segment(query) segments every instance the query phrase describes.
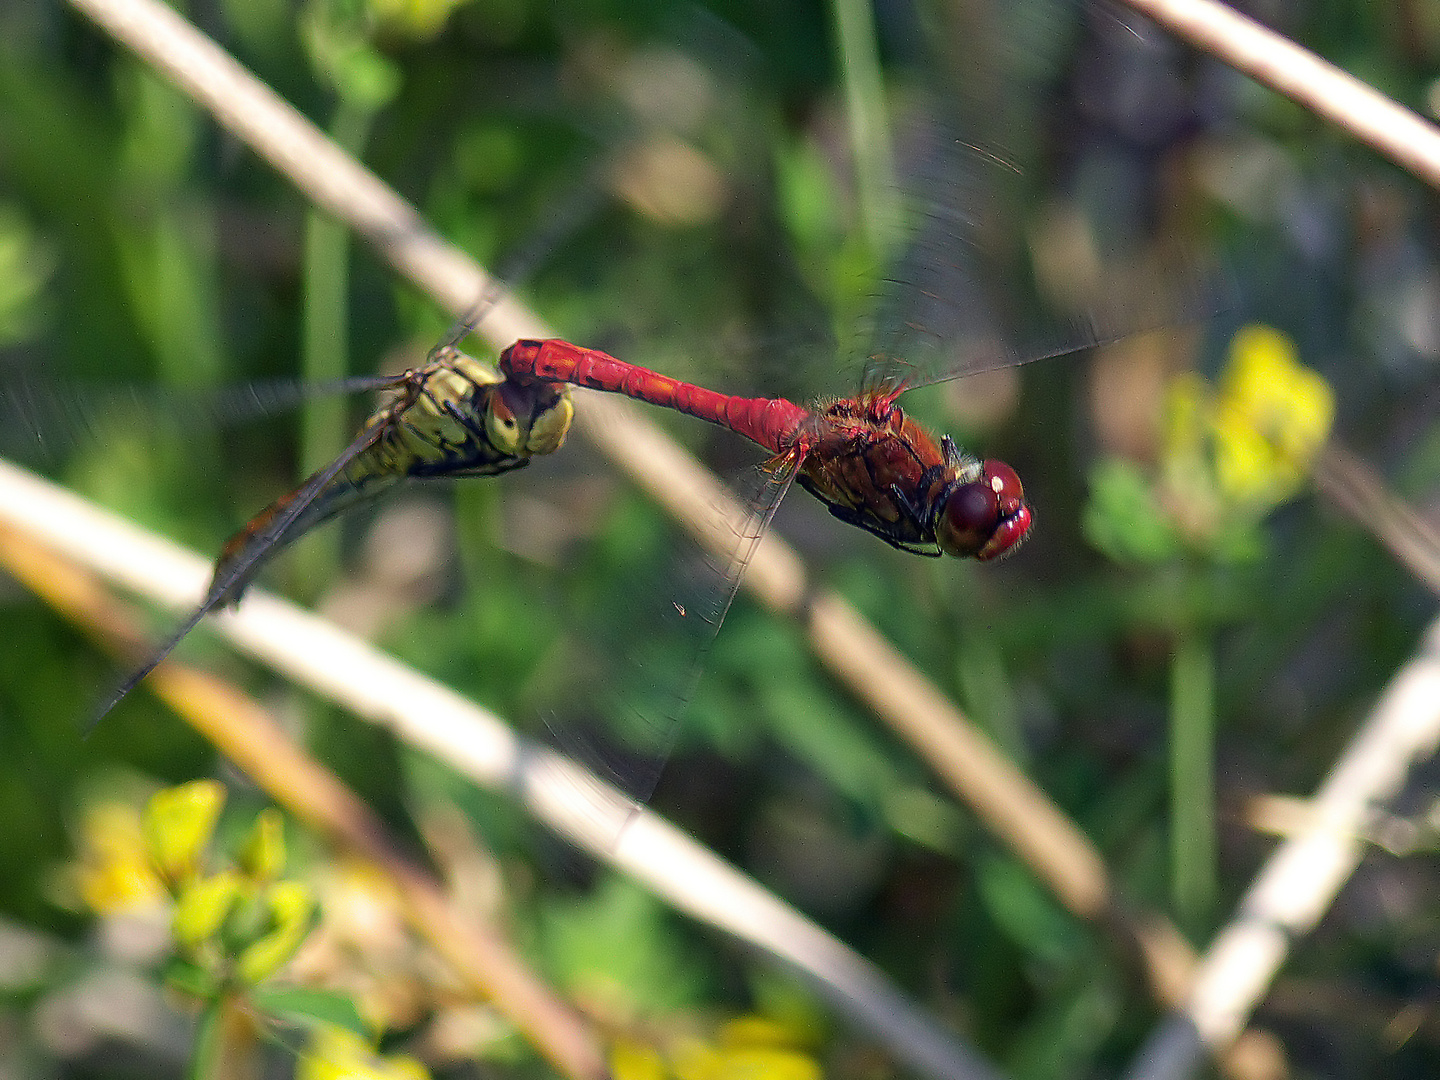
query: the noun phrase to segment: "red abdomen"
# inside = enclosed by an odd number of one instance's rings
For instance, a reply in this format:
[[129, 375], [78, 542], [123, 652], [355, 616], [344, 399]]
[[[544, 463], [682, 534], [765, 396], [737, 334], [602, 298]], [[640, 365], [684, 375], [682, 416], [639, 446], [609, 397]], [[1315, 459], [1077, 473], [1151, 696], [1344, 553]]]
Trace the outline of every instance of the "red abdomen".
[[601, 351], [582, 348], [560, 339], [518, 341], [503, 352], [497, 366], [504, 376], [522, 381], [563, 382], [596, 390], [615, 393], [682, 412], [733, 431], [777, 454], [788, 448], [811, 414], [809, 410], [783, 399], [749, 398], [721, 394], [617, 359]]

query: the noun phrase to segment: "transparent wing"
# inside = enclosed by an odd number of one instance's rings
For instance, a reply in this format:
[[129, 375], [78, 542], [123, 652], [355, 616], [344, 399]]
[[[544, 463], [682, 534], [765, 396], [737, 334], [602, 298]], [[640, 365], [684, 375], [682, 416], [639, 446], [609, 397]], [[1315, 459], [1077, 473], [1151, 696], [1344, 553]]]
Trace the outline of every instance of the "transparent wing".
[[580, 171], [580, 177], [550, 201], [544, 226], [529, 237], [523, 247], [509, 255], [488, 279], [474, 305], [452, 324], [431, 355], [458, 345], [481, 325], [487, 315], [501, 299], [527, 280], [606, 206], [613, 201], [606, 182], [617, 152], [602, 156]]
[[251, 576], [269, 553], [277, 547], [312, 505], [356, 458], [372, 446], [383, 432], [384, 424], [373, 424], [364, 429], [336, 460], [308, 480], [281, 511], [248, 537], [242, 548], [231, 560], [227, 570], [213, 581], [206, 597], [165, 640], [145, 663], [124, 679], [94, 713], [86, 728], [87, 734], [137, 685], [163, 661], [212, 609], [225, 602], [240, 582]]
[[637, 810], [655, 791], [677, 737], [683, 714], [696, 694], [712, 647], [735, 598], [746, 567], [797, 473], [794, 466], [761, 471], [748, 500], [749, 511], [738, 531], [718, 525], [714, 541], [704, 548], [680, 540], [680, 551], [658, 589], [651, 574], [649, 587], [634, 590], [623, 610], [600, 615], [601, 630], [586, 640], [588, 650], [601, 652], [600, 662], [608, 668], [597, 702], [622, 743], [586, 736], [570, 724], [552, 725], [551, 735], [561, 750], [626, 797], [621, 805], [601, 792], [587, 793], [598, 827], [613, 845]]
[[857, 344], [863, 343], [863, 386], [867, 389], [884, 389], [914, 384], [945, 363], [959, 341], [980, 341], [995, 336], [995, 328], [982, 298], [976, 269], [979, 255], [981, 197], [977, 164], [961, 147], [958, 136], [945, 122], [928, 120], [902, 140], [909, 150], [901, 156], [914, 159], [904, 168], [909, 178], [898, 200], [899, 218], [894, 224], [900, 243], [882, 278], [875, 305], [858, 330]]
[[1193, 268], [1178, 268], [1172, 280], [1151, 280], [1141, 289], [1107, 299], [1101, 307], [1049, 318], [1016, 346], [1011, 327], [998, 317], [991, 282], [1015, 262], [994, 250], [988, 236], [1012, 233], [1014, 229], [994, 229], [985, 214], [998, 205], [1003, 184], [1019, 181], [1019, 171], [998, 155], [967, 142], [944, 113], [925, 120], [911, 137], [913, 163], [900, 232], [906, 237], [887, 273], [862, 337], [861, 386], [869, 390], [888, 390], [925, 385], [1074, 352], [1143, 332], [1210, 315], [1223, 305], [1219, 289]]
[[317, 383], [305, 383], [293, 380], [258, 381], [237, 386], [189, 390], [162, 386], [77, 384], [26, 374], [0, 378], [0, 449], [17, 457], [51, 459], [85, 441], [103, 439], [107, 425], [117, 416], [138, 417], [157, 426], [181, 431], [240, 424], [294, 410], [314, 397], [374, 391], [394, 384], [393, 377], [361, 377]]

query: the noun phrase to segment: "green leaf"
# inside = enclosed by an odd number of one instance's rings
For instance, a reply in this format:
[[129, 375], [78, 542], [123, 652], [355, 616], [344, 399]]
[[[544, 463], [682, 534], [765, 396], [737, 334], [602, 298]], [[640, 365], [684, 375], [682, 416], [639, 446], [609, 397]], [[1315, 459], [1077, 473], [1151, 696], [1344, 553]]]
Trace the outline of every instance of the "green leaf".
[[1173, 524], [1155, 498], [1151, 485], [1142, 471], [1128, 461], [1113, 459], [1098, 463], [1091, 473], [1091, 497], [1085, 508], [1083, 526], [1086, 537], [1092, 545], [1116, 561], [1123, 563], [1159, 563], [1175, 557], [1182, 551], [1181, 540]]
[[547, 906], [540, 914], [537, 943], [543, 948], [549, 967], [567, 987], [655, 1009], [673, 1009], [691, 1006], [702, 999], [703, 976], [692, 958], [678, 949], [667, 911], [653, 897], [620, 878], [609, 875], [588, 896]]
[[219, 1076], [225, 1050], [225, 1009], [218, 998], [202, 1012], [196, 1035], [195, 1049], [187, 1076], [198, 1080]]
[[1091, 1072], [1095, 1060], [1124, 1017], [1123, 999], [1112, 974], [1095, 963], [1078, 975], [1071, 986], [1055, 992], [1018, 1034], [1005, 1063], [1009, 1074], [1019, 1080], [1046, 1080], [1057, 1077], [1085, 1075]]
[[22, 213], [8, 205], [0, 205], [0, 344], [8, 345], [26, 339], [39, 327], [41, 319], [38, 303], [55, 268], [56, 255], [47, 245], [43, 244]]
[[991, 855], [980, 860], [977, 876], [980, 897], [993, 920], [1021, 949], [1040, 960], [1056, 966], [1068, 966], [1070, 959], [1084, 946], [1084, 939], [1073, 919], [1064, 912], [1023, 866], [1011, 858]]
[[901, 786], [898, 769], [887, 756], [879, 739], [839, 700], [803, 668], [788, 679], [769, 679], [757, 688], [757, 697], [776, 739], [839, 790], [876, 813]]
[[190, 961], [179, 959], [172, 959], [163, 968], [163, 977], [166, 984], [181, 993], [202, 1001], [209, 1001], [218, 995], [218, 985], [214, 976], [206, 969]]
[[304, 987], [258, 987], [250, 993], [251, 1001], [265, 1013], [283, 1022], [302, 1027], [328, 1024], [346, 1029], [365, 1039], [371, 1039], [374, 1033], [360, 1015], [354, 1002], [346, 995], [336, 992]]

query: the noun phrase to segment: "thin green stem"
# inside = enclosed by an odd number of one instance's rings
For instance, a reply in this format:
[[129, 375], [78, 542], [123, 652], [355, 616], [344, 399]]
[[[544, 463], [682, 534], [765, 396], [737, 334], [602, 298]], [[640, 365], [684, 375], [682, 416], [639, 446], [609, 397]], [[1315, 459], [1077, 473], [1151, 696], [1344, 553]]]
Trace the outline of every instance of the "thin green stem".
[[1214, 660], [1211, 639], [1199, 631], [1186, 631], [1178, 639], [1172, 665], [1170, 740], [1171, 744], [1171, 808], [1172, 898], [1179, 921], [1191, 931], [1203, 929], [1214, 908], [1217, 892], [1214, 767]]
[[[321, 211], [313, 209], [307, 214], [304, 247], [304, 293], [302, 375], [309, 383], [343, 379], [349, 372], [348, 342], [349, 238], [347, 227]], [[345, 400], [334, 396], [318, 396], [307, 402], [301, 418], [301, 451], [302, 475], [308, 475], [334, 459], [348, 442], [348, 412]], [[367, 137], [374, 114], [370, 107], [341, 98], [332, 124], [331, 133], [336, 142], [357, 157]], [[306, 579], [323, 566], [333, 565], [339, 538], [331, 531], [299, 554]]]
[[838, 56], [845, 92], [847, 117], [856, 171], [858, 200], [865, 234], [877, 259], [885, 259], [889, 239], [898, 218], [892, 149], [889, 134], [875, 28], [868, 0], [834, 0]]
[[214, 1080], [221, 1075], [225, 1050], [225, 1000], [223, 995], [219, 995], [206, 1003], [200, 1015], [194, 1049], [187, 1073], [187, 1080]]

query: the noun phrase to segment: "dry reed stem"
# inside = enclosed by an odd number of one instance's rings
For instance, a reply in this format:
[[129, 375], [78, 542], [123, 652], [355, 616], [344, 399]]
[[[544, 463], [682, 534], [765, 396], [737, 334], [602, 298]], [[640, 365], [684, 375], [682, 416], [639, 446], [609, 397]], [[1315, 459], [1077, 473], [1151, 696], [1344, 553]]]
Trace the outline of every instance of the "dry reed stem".
[[1128, 6], [1149, 17], [1199, 49], [1224, 62], [1350, 133], [1433, 187], [1440, 188], [1440, 128], [1366, 84], [1276, 32], [1214, 0], [1123, 0]]
[[1331, 439], [1322, 452], [1314, 470], [1314, 483], [1324, 495], [1363, 528], [1374, 535], [1399, 563], [1434, 592], [1440, 596], [1440, 534], [1407, 503], [1392, 493], [1372, 467], [1337, 440]]
[[[505, 939], [488, 928], [460, 919], [449, 906], [440, 883], [404, 855], [376, 814], [333, 774], [289, 739], [258, 704], [220, 679], [168, 660], [151, 675], [147, 686], [273, 798], [316, 831], [365, 860], [391, 884], [396, 902], [416, 934], [428, 942], [479, 997], [494, 1004], [559, 1072], [576, 1080], [600, 1080], [607, 1071], [599, 1043], [584, 1021], [529, 968]], [[0, 527], [0, 566], [62, 614], [115, 651], [127, 655], [144, 649], [134, 638], [133, 621], [96, 579], [11, 526]]]

